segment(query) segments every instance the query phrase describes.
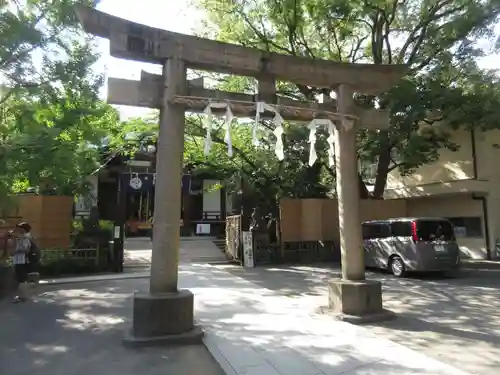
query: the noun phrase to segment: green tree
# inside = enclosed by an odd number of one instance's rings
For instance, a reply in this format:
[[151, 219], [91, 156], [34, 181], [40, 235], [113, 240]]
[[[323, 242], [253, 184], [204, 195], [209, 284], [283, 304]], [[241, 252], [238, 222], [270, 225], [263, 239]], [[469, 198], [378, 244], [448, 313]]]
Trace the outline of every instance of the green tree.
[[[278, 198], [283, 197], [319, 198], [326, 197], [330, 190], [332, 177], [329, 171], [322, 162], [318, 162], [311, 168], [308, 164], [309, 145], [307, 139], [306, 129], [299, 127], [287, 127], [287, 136], [284, 140], [284, 145], [289, 151], [289, 157], [280, 162], [276, 157], [274, 149], [275, 139], [274, 135], [269, 135], [272, 129], [265, 121], [259, 146], [252, 145], [252, 138], [251, 129], [248, 124], [236, 123], [232, 126], [232, 137], [233, 157], [227, 156], [227, 146], [224, 140], [224, 124], [220, 121], [215, 121], [212, 135], [213, 145], [209, 155], [204, 156], [204, 140], [206, 132], [202, 125], [201, 117], [192, 116], [187, 118], [185, 140], [184, 163], [196, 167], [197, 173], [206, 173], [238, 186], [239, 179], [244, 179], [254, 197], [254, 202], [264, 210], [276, 214]], [[318, 148], [327, 146], [324, 141], [318, 140]]]
[[157, 113], [152, 113], [146, 116], [131, 118], [120, 122], [109, 135], [107, 146], [108, 152], [125, 156], [132, 156], [139, 151], [148, 145], [155, 145], [157, 140], [159, 119]]
[[[276, 209], [277, 199], [282, 196], [289, 196], [309, 198], [326, 196], [330, 191], [332, 175], [322, 162], [317, 163], [313, 169], [308, 166], [309, 145], [305, 128], [293, 127], [287, 130], [288, 136], [285, 140], [285, 147], [293, 150], [293, 156], [282, 161], [277, 160], [274, 150], [275, 136], [269, 134], [272, 129], [266, 120], [261, 128], [260, 146], [256, 147], [252, 144], [251, 128], [245, 123], [233, 122], [231, 130], [233, 153], [232, 157], [228, 157], [226, 141], [224, 141], [225, 129], [223, 119], [214, 116], [212, 138], [213, 143], [209, 155], [204, 155], [204, 146], [206, 130], [203, 126], [203, 116], [187, 115], [184, 144], [184, 165], [191, 165], [194, 175], [203, 175], [222, 180], [227, 184], [237, 185], [242, 177], [255, 195], [255, 201], [268, 210]], [[143, 145], [156, 142], [158, 127], [158, 115], [154, 114], [143, 118], [130, 119], [120, 124], [120, 134], [113, 135], [110, 149], [123, 155], [134, 155]], [[324, 137], [318, 141], [318, 148], [326, 147]]]
[[8, 94], [0, 97], [0, 199], [4, 200], [8, 193], [31, 186], [61, 194], [75, 194], [86, 190], [85, 178], [99, 167], [101, 160], [101, 149], [106, 145], [119, 143], [118, 139], [122, 134], [117, 111], [99, 99], [98, 95], [104, 78], [94, 72], [93, 67], [98, 58], [93, 40], [86, 37], [77, 22], [73, 7], [75, 1], [67, 0], [31, 1], [0, 1], [0, 72], [5, 90]]
[[[451, 119], [457, 127], [457, 118], [453, 114], [461, 111], [463, 120], [475, 117], [474, 126], [493, 127], [492, 118], [471, 93], [470, 85], [475, 86], [476, 93], [484, 97], [494, 88], [485, 88], [485, 77], [480, 74], [473, 61], [483, 53], [472, 43], [476, 38], [493, 37], [492, 28], [500, 12], [500, 0], [410, 0], [406, 1], [390, 0], [196, 0], [196, 5], [207, 13], [204, 32], [207, 36], [252, 47], [293, 55], [347, 62], [370, 62], [376, 64], [409, 64], [409, 75], [388, 93], [377, 97], [359, 97], [359, 103], [371, 107], [376, 104], [391, 111], [390, 131], [359, 131], [359, 157], [378, 163], [373, 196], [380, 199], [385, 189], [388, 173], [397, 167], [403, 174], [410, 173], [420, 166], [436, 160], [442, 147], [456, 148], [440, 124]], [[295, 98], [312, 100], [319, 88], [280, 84], [282, 92]], [[250, 80], [237, 78], [237, 85], [226, 79], [224, 84], [250, 88]], [[472, 71], [476, 83], [466, 82]], [[423, 123], [427, 131], [419, 131]], [[465, 115], [464, 110], [472, 110]]]
[[47, 62], [43, 69], [52, 70], [53, 81], [35, 96], [18, 94], [5, 104], [7, 116], [3, 124], [2, 154], [3, 166], [0, 173], [7, 177], [11, 184], [21, 181], [30, 186], [43, 186], [52, 192], [62, 194], [75, 194], [86, 188], [85, 179], [100, 165], [100, 150], [110, 136], [120, 135], [117, 129], [119, 123], [118, 112], [98, 98], [98, 91], [102, 84], [102, 77], [93, 73], [91, 68], [97, 59], [92, 42], [81, 43], [74, 43], [65, 57], [55, 62]]
[[[61, 51], [70, 50], [74, 41], [83, 38], [73, 7], [77, 0], [30, 0], [26, 1], [12, 0], [1, 0], [0, 5], [0, 83], [9, 88], [9, 95], [4, 95], [0, 102], [21, 89], [26, 90], [37, 91], [41, 85], [50, 83], [53, 77], [50, 70], [44, 69], [45, 65], [59, 60]], [[83, 0], [88, 5], [92, 5], [92, 0]]]

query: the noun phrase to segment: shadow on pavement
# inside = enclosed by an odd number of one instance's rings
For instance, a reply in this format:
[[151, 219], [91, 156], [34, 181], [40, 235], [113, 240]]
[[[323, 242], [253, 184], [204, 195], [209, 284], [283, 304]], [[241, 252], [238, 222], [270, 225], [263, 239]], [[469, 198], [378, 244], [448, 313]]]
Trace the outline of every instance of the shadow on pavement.
[[203, 345], [174, 348], [150, 348], [132, 349], [124, 347], [121, 342], [123, 333], [131, 311], [131, 292], [148, 287], [146, 281], [137, 279], [108, 282], [96, 282], [84, 284], [70, 284], [46, 287], [40, 287], [40, 294], [35, 301], [19, 304], [11, 304], [9, 300], [0, 301], [0, 369], [2, 374], [19, 375], [68, 375], [101, 374], [112, 375], [145, 374], [165, 374], [223, 375], [222, 371]]
[[[235, 279], [225, 272], [207, 273], [201, 268], [191, 270], [194, 283], [184, 285], [192, 290], [197, 297], [203, 294], [203, 302], [197, 304], [198, 319], [204, 327], [210, 327], [210, 333], [216, 333], [218, 344], [224, 351], [224, 357], [233, 364], [239, 364], [238, 373], [245, 374], [286, 375], [290, 374], [315, 375], [321, 374], [334, 375], [344, 374], [355, 375], [396, 375], [421, 373], [437, 375], [453, 374], [448, 368], [441, 371], [427, 372], [425, 367], [430, 365], [424, 358], [417, 361], [407, 353], [405, 348], [395, 350], [402, 355], [397, 358], [392, 357], [387, 348], [395, 345], [387, 341], [383, 342], [364, 330], [343, 322], [337, 322], [334, 329], [323, 319], [311, 319], [310, 309], [301, 310], [304, 301], [283, 298], [273, 290], [262, 288], [268, 285], [256, 272], [254, 280], [262, 282], [259, 286], [244, 278]], [[273, 364], [271, 370], [267, 367], [269, 363]]]
[[[103, 374], [109, 375], [156, 374], [222, 375], [222, 371], [203, 346], [172, 348], [153, 348], [129, 349], [122, 346], [121, 338], [131, 313], [131, 293], [147, 289], [147, 280], [129, 279], [116, 281], [107, 281], [42, 287], [36, 302], [14, 305], [6, 301], [0, 302], [0, 363], [3, 373], [11, 375], [74, 375]], [[301, 314], [299, 301], [284, 299], [268, 289], [260, 288], [244, 279], [236, 279], [227, 273], [202, 265], [182, 266], [179, 274], [181, 287], [192, 289], [196, 296], [204, 295], [196, 303], [197, 319], [209, 333], [216, 333], [219, 347], [223, 349], [226, 361], [238, 364], [240, 374], [284, 375], [294, 373], [305, 375], [318, 374], [319, 370], [328, 375], [347, 373], [351, 375], [399, 375], [422, 370], [425, 361], [404, 362], [399, 358], [387, 358], [383, 347], [360, 351], [357, 344], [371, 340], [365, 331], [345, 323], [338, 323], [336, 330], [325, 335], [322, 320], [312, 324], [309, 311]], [[268, 286], [272, 285], [271, 280], [264, 281], [261, 272], [286, 277], [289, 290], [297, 289], [296, 294], [314, 292], [314, 283], [321, 283], [320, 277], [328, 278], [329, 269], [319, 270], [315, 273], [305, 269], [297, 269], [295, 278], [309, 280], [309, 275], [319, 279], [302, 287], [289, 276], [294, 270], [268, 270], [255, 271], [252, 277]], [[301, 360], [299, 353], [309, 361]]]
[[[383, 283], [384, 299], [384, 306], [398, 314], [398, 318], [394, 321], [365, 326], [372, 332], [431, 356], [444, 362], [470, 372], [485, 375], [496, 375], [500, 366], [500, 269], [476, 270], [466, 270], [458, 277], [449, 278], [436, 275], [412, 275], [408, 278], [398, 279], [381, 272], [368, 272], [367, 278], [379, 280]], [[326, 264], [316, 264], [309, 266], [291, 266], [244, 269], [235, 267], [226, 269], [234, 274], [267, 288], [293, 298], [309, 298], [314, 305], [325, 305], [327, 301], [327, 280], [340, 276], [338, 267]]]

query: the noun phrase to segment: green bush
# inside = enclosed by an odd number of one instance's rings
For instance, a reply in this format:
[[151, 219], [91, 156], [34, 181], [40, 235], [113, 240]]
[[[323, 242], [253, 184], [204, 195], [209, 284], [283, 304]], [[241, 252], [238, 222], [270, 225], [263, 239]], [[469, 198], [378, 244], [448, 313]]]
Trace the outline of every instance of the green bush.
[[79, 248], [98, 247], [102, 250], [106, 250], [109, 249], [109, 241], [113, 240], [114, 225], [112, 221], [99, 220], [95, 220], [91, 218], [84, 219], [78, 219], [73, 221], [73, 248]]
[[74, 249], [72, 250], [46, 250], [42, 251], [42, 256], [39, 271], [42, 277], [53, 277], [100, 273], [108, 271], [110, 266], [107, 251], [98, 251], [95, 249]]
[[51, 277], [72, 276], [76, 275], [101, 273], [109, 271], [109, 267], [107, 262], [102, 262], [96, 263], [92, 261], [79, 259], [61, 259], [63, 260], [41, 263], [39, 271], [42, 278]]

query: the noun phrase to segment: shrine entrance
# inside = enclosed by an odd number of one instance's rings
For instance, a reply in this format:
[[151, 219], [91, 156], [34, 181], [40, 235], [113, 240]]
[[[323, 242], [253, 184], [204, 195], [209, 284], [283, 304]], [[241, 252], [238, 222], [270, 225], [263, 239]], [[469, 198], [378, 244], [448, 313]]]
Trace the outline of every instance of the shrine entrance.
[[124, 205], [123, 211], [125, 215], [124, 219], [125, 225], [124, 231], [126, 237], [151, 237], [151, 221], [154, 211], [154, 192], [155, 194], [154, 180], [156, 177], [154, 173], [128, 173], [122, 173], [120, 177], [120, 192], [124, 192], [120, 196], [122, 202], [118, 203]]
[[[323, 126], [328, 132], [330, 166], [336, 170], [336, 187], [338, 202], [342, 272], [342, 278], [329, 282], [329, 309], [343, 319], [383, 319], [386, 315], [382, 305], [381, 283], [377, 281], [366, 280], [359, 208], [358, 178], [356, 130], [361, 127], [377, 130], [386, 129], [389, 125], [389, 114], [376, 108], [364, 109], [355, 104], [355, 94], [376, 96], [388, 90], [400, 80], [408, 67], [400, 65], [353, 64], [285, 55], [168, 31], [150, 27], [115, 17], [84, 6], [77, 6], [77, 14], [87, 32], [109, 39], [111, 56], [162, 65], [162, 75], [143, 74], [140, 81], [108, 79], [108, 102], [115, 104], [160, 108], [160, 124], [158, 140], [154, 224], [155, 228], [149, 293], [135, 294], [132, 330], [126, 340], [130, 343], [137, 343], [191, 339], [200, 341], [202, 333], [194, 325], [194, 298], [192, 292], [178, 289], [179, 240], [178, 217], [181, 207], [179, 197], [181, 193], [180, 179], [184, 146], [185, 112], [206, 113], [204, 151], [209, 154], [212, 142], [212, 114], [225, 116], [225, 140], [229, 157], [233, 154], [231, 135], [232, 123], [235, 117], [254, 117], [254, 141], [256, 140], [261, 118], [272, 118], [275, 125], [274, 133], [276, 157], [282, 160], [287, 153], [283, 148], [283, 120], [306, 123], [310, 131], [310, 166], [316, 162], [316, 130]], [[254, 77], [258, 83], [256, 95], [221, 91], [205, 88], [201, 80], [187, 81], [187, 69]], [[321, 103], [299, 101], [278, 95], [276, 87], [277, 80], [316, 88], [336, 95], [326, 95]]]
[[[123, 272], [124, 264], [125, 242], [127, 238], [136, 237], [145, 237], [152, 238], [154, 225], [152, 220], [154, 215], [154, 202], [156, 179], [156, 173], [152, 172], [146, 172], [142, 173], [125, 171], [119, 174], [118, 183], [117, 206], [116, 211], [113, 259], [113, 270], [116, 272]], [[182, 230], [183, 226], [185, 189], [189, 190], [191, 178], [190, 174], [183, 174], [181, 181], [182, 187], [182, 193], [179, 198], [181, 201], [181, 210], [179, 214], [179, 230]]]

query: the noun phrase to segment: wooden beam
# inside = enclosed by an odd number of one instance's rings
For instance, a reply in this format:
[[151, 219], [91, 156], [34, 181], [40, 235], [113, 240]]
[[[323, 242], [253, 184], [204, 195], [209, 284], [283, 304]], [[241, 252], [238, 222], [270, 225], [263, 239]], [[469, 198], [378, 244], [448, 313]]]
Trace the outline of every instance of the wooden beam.
[[[160, 108], [162, 101], [162, 94], [163, 86], [161, 76], [143, 72], [141, 81], [130, 80], [108, 77], [108, 100], [109, 104], [154, 108]], [[203, 88], [199, 86], [199, 82], [188, 81], [188, 97], [198, 98], [185, 110], [195, 113], [203, 113], [209, 99], [216, 101], [230, 101], [247, 104], [234, 105], [233, 114], [238, 117], [246, 117], [253, 116], [251, 107], [258, 99], [256, 95], [228, 92]], [[311, 121], [316, 115], [320, 117], [337, 111], [335, 102], [322, 104], [310, 102], [302, 102], [288, 98], [277, 97], [276, 104], [283, 107], [294, 107], [296, 111], [287, 111], [282, 115], [286, 120], [306, 122]], [[360, 127], [376, 129], [383, 129], [389, 127], [389, 115], [387, 111], [369, 110], [358, 108], [353, 115], [359, 117]], [[273, 113], [265, 113], [262, 118], [273, 118]], [[215, 114], [218, 111], [214, 109]]]
[[277, 79], [303, 85], [333, 89], [342, 84], [348, 85], [356, 92], [366, 94], [377, 94], [386, 91], [397, 83], [407, 70], [407, 65], [351, 64], [279, 54], [241, 46], [154, 28], [119, 18], [82, 5], [76, 5], [76, 12], [85, 30], [90, 33], [110, 40], [110, 54], [115, 57], [144, 62], [162, 64], [166, 59], [175, 57], [186, 62], [188, 68], [252, 77], [271, 76]]

